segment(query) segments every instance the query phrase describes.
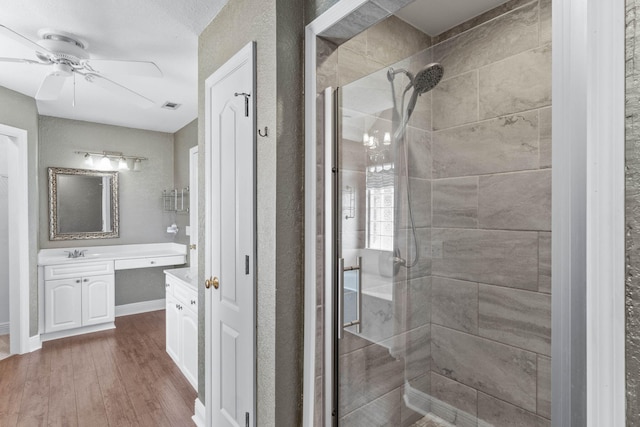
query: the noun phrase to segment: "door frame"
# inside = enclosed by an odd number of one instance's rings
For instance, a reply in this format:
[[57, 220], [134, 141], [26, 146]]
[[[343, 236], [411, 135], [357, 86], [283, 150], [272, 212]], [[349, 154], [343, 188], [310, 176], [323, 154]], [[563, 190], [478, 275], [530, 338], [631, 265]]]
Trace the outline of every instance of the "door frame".
[[[212, 273], [211, 257], [213, 242], [211, 231], [206, 229], [207, 225], [211, 223], [214, 216], [214, 206], [216, 202], [210, 196], [211, 192], [213, 156], [212, 147], [213, 138], [211, 124], [211, 89], [216, 83], [220, 82], [244, 63], [250, 62], [252, 71], [251, 94], [251, 103], [254, 151], [252, 160], [254, 172], [256, 168], [255, 150], [256, 138], [256, 101], [255, 97], [257, 84], [256, 75], [256, 44], [253, 40], [246, 45], [205, 80], [205, 141], [204, 148], [205, 186], [204, 201], [198, 201], [204, 204], [205, 210], [205, 225], [204, 230], [199, 230], [205, 234], [204, 258], [204, 278], [211, 277]], [[211, 323], [212, 293], [205, 293], [205, 425], [212, 425], [212, 353], [213, 349]], [[254, 352], [251, 356], [253, 373], [253, 415], [250, 425], [253, 426], [257, 425], [257, 380], [256, 373], [257, 363], [256, 300], [255, 295], [257, 274], [256, 273], [256, 244], [255, 240], [256, 232], [256, 183], [254, 174], [253, 191], [254, 204], [253, 221], [253, 231], [254, 241], [252, 269], [253, 274], [254, 290], [253, 326]]]
[[[553, 163], [562, 166], [553, 168], [552, 249], [552, 365], [553, 425], [568, 427], [584, 418], [588, 425], [624, 426], [625, 386], [624, 351], [625, 347], [624, 212], [624, 56], [625, 0], [600, 1], [596, 0], [553, 0], [553, 140], [564, 142], [553, 144]], [[309, 427], [314, 426], [316, 331], [317, 302], [316, 297], [316, 208], [316, 151], [317, 111], [316, 40], [319, 35], [366, 4], [370, 0], [341, 0], [305, 27], [305, 230], [304, 399], [303, 424]]]
[[28, 135], [26, 130], [0, 124], [0, 134], [8, 137], [9, 143], [7, 148], [9, 171], [9, 205], [8, 220], [10, 225], [9, 230], [9, 244], [17, 258], [17, 262], [10, 261], [9, 271], [10, 289], [10, 353], [15, 354], [23, 354], [31, 351], [29, 339], [29, 301], [31, 277], [29, 266], [29, 193], [28, 179], [29, 175], [28, 152]]

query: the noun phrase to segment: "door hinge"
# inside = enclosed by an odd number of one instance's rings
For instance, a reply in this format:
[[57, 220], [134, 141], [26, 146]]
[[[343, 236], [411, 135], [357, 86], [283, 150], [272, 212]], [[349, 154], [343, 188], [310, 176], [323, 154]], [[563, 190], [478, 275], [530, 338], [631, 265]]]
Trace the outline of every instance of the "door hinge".
[[246, 427], [250, 427], [250, 416], [249, 412], [246, 412], [245, 417], [245, 423]]
[[249, 255], [246, 255], [245, 258], [245, 274], [248, 275], [249, 275], [249, 265], [250, 261]]

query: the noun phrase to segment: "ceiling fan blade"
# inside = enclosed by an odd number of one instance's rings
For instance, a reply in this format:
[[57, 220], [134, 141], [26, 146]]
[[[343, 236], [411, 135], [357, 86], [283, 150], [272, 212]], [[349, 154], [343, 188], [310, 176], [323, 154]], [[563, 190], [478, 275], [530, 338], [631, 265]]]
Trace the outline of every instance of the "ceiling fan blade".
[[100, 75], [91, 73], [83, 74], [88, 82], [94, 83], [98, 86], [119, 97], [142, 108], [150, 108], [156, 103], [148, 98], [130, 89], [115, 82]]
[[150, 77], [162, 77], [163, 73], [155, 63], [146, 61], [113, 60], [107, 59], [89, 59], [82, 62], [88, 70], [101, 74], [108, 75], [116, 74], [125, 75], [132, 75]]
[[0, 62], [15, 63], [26, 63], [36, 65], [49, 65], [52, 63], [50, 62], [43, 62], [37, 61], [21, 58], [10, 58], [0, 57]]
[[53, 54], [49, 50], [41, 46], [33, 41], [14, 31], [5, 26], [0, 24], [0, 35], [2, 35], [18, 42], [29, 48], [39, 52], [44, 53]]
[[42, 82], [36, 94], [35, 99], [40, 100], [53, 100], [57, 99], [66, 80], [67, 76], [54, 73], [51, 73], [46, 76]]

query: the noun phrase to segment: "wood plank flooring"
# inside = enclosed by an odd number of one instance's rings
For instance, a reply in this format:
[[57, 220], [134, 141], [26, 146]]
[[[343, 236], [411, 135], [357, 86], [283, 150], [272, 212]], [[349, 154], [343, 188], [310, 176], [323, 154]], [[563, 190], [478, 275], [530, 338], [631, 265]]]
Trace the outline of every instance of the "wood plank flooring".
[[116, 330], [101, 332], [46, 342], [41, 350], [21, 356], [13, 356], [0, 361], [0, 427], [19, 426], [92, 426], [194, 426], [191, 418], [197, 394], [165, 351], [165, 311], [147, 313], [116, 318]]

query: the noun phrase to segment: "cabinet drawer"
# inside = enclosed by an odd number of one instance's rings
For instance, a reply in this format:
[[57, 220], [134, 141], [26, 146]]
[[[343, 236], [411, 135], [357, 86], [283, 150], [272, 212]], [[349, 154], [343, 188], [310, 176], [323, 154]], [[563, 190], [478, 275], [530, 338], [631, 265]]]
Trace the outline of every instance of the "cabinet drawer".
[[88, 276], [109, 274], [113, 274], [114, 270], [114, 265], [113, 261], [101, 261], [99, 262], [83, 262], [55, 265], [45, 266], [44, 271], [44, 280], [52, 280], [70, 278], [82, 276]]
[[186, 258], [184, 255], [174, 255], [172, 256], [151, 257], [117, 260], [115, 262], [115, 269], [118, 270], [132, 269], [153, 267], [177, 265], [185, 264]]
[[173, 295], [183, 306], [191, 309], [197, 313], [198, 307], [198, 300], [196, 291], [188, 288], [184, 285], [180, 284], [182, 285], [173, 286]]

